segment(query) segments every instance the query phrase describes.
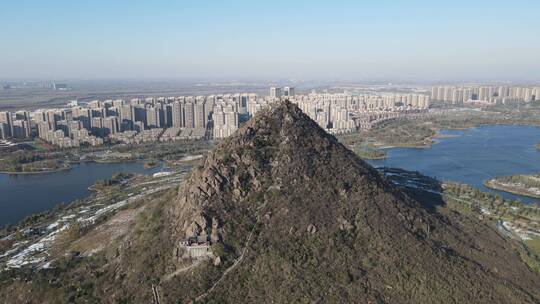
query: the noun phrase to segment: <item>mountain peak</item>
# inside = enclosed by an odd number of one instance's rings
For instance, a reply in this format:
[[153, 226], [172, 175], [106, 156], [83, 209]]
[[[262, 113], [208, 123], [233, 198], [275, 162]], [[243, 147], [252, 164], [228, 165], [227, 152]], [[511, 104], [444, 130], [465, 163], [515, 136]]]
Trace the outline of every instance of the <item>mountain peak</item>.
[[[174, 266], [181, 269], [208, 257], [214, 261], [201, 275], [213, 288], [203, 296], [218, 302], [260, 302], [269, 297], [278, 302], [311, 301], [340, 302], [400, 302], [421, 303], [444, 302], [506, 302], [534, 303], [540, 296], [534, 281], [537, 277], [514, 254], [511, 246], [483, 224], [456, 219], [454, 215], [427, 212], [415, 201], [396, 188], [373, 168], [323, 130], [294, 104], [288, 101], [281, 101], [259, 113], [232, 136], [223, 141], [181, 185], [177, 199], [169, 205], [167, 219], [175, 245]], [[189, 287], [196, 290], [201, 282]], [[489, 248], [490, 254], [486, 255], [483, 248]]]
[[[405, 198], [398, 192], [374, 169], [341, 144], [301, 111], [299, 107], [287, 100], [277, 102], [270, 107], [260, 112], [250, 121], [222, 143], [211, 154], [207, 155], [202, 166], [194, 171], [186, 184], [191, 186], [179, 192], [180, 209], [173, 206], [175, 218], [183, 218], [182, 211], [186, 204], [192, 204], [190, 210], [201, 212], [206, 208], [219, 208], [234, 202], [240, 202], [261, 191], [280, 189], [281, 193], [305, 187], [307, 184], [322, 180], [318, 187], [338, 186], [336, 194], [338, 199], [343, 198], [356, 187], [369, 187], [362, 190], [367, 196], [379, 188], [384, 188], [387, 192]], [[314, 211], [330, 211], [316, 207]], [[415, 204], [408, 200], [406, 204]], [[336, 206], [325, 206], [331, 208]]]
[[[276, 101], [267, 108], [262, 110], [242, 128], [239, 129], [237, 133], [226, 140], [230, 142], [238, 141], [240, 143], [244, 140], [254, 139], [258, 140], [257, 135], [261, 134], [264, 140], [269, 140], [280, 141], [280, 143], [294, 143], [299, 140], [301, 135], [311, 136], [315, 136], [337, 142], [335, 138], [326, 133], [321, 127], [308, 116], [295, 104], [286, 99], [281, 101]], [[270, 135], [277, 138], [268, 138]]]

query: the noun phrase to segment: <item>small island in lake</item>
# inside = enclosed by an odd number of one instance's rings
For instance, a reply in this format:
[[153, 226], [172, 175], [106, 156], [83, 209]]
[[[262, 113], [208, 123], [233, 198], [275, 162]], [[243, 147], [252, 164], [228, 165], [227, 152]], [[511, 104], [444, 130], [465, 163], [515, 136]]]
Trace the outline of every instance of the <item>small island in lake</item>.
[[540, 172], [535, 174], [527, 175], [518, 175], [497, 177], [486, 181], [484, 183], [486, 187], [507, 192], [515, 194], [533, 197], [540, 198]]
[[355, 146], [354, 145], [353, 150], [356, 154], [362, 158], [367, 159], [375, 160], [380, 159], [385, 159], [386, 157], [386, 152], [382, 149], [380, 149], [372, 145], [362, 145], [360, 146]]
[[30, 174], [54, 172], [64, 170], [69, 170], [71, 167], [67, 161], [53, 154], [41, 154], [24, 151], [20, 151], [12, 153], [6, 153], [0, 161], [0, 173], [17, 174]]

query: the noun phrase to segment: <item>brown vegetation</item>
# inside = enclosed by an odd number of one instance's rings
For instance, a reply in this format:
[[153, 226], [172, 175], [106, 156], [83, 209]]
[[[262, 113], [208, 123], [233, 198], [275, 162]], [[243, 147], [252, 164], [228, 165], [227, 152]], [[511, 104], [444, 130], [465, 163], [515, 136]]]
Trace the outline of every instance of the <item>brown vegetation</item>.
[[[319, 127], [290, 102], [284, 102], [271, 109], [264, 111], [216, 148], [181, 186], [177, 195], [171, 193], [151, 203], [141, 214], [124, 241], [112, 244], [102, 253], [92, 257], [64, 261], [53, 271], [57, 286], [53, 290], [44, 283], [53, 276], [41, 272], [32, 278], [23, 275], [0, 288], [0, 300], [16, 303], [52, 297], [60, 303], [87, 303], [96, 299], [109, 303], [150, 303], [153, 299], [153, 287], [158, 286], [162, 303], [186, 303], [204, 295], [203, 301], [210, 303], [368, 302], [373, 303], [539, 303], [540, 297], [539, 276], [531, 271], [515, 253], [513, 243], [503, 238], [491, 227], [475, 219], [444, 208], [429, 210], [402, 192], [370, 166]], [[221, 263], [206, 261], [167, 280], [163, 280], [193, 262], [182, 254], [180, 242], [191, 236], [215, 232], [219, 240], [213, 247]]]

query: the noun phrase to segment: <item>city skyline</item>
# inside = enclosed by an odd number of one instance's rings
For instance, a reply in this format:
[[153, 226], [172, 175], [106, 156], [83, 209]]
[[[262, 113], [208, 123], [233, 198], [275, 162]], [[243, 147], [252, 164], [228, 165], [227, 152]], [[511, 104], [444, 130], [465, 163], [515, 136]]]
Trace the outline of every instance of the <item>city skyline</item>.
[[70, 101], [65, 107], [11, 112], [0, 111], [0, 139], [26, 139], [36, 137], [60, 147], [66, 148], [84, 145], [98, 146], [103, 144], [105, 138], [124, 143], [136, 143], [156, 141], [172, 141], [184, 139], [221, 139], [230, 136], [238, 129], [240, 122], [244, 122], [261, 110], [280, 100], [288, 100], [299, 105], [302, 110], [328, 132], [335, 134], [351, 133], [359, 129], [365, 130], [380, 122], [397, 118], [403, 115], [425, 113], [429, 110], [430, 97], [426, 94], [418, 94], [411, 92], [404, 94], [373, 94], [353, 95], [347, 92], [339, 93], [329, 93], [325, 90], [321, 93], [295, 94], [295, 88], [291, 86], [269, 87], [268, 96], [260, 96], [255, 93], [244, 93], [190, 96], [134, 98], [128, 100], [120, 99], [94, 100], [79, 104], [77, 100]]
[[36, 1], [5, 3], [0, 14], [0, 25], [7, 30], [3, 37], [3, 47], [0, 51], [0, 79], [207, 79], [211, 80], [240, 79], [359, 80], [462, 81], [540, 81], [540, 63], [537, 59], [540, 43], [537, 39], [540, 20], [535, 14], [540, 5], [533, 1], [504, 2], [500, 1], [477, 1], [473, 4], [462, 1], [441, 4], [425, 1], [362, 3], [345, 1], [335, 4], [313, 1], [258, 3], [239, 1], [201, 5], [187, 2], [132, 3], [127, 1], [80, 3], [58, 1], [45, 5]]

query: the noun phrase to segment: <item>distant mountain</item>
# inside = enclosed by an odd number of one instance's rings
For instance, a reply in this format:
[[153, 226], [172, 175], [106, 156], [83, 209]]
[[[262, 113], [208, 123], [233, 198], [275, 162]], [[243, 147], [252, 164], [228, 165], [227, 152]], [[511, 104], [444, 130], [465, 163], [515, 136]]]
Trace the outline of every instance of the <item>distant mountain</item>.
[[54, 295], [66, 302], [82, 302], [89, 298], [110, 303], [183, 303], [193, 301], [213, 303], [294, 303], [540, 303], [540, 276], [529, 269], [516, 254], [510, 241], [500, 236], [493, 227], [442, 207], [428, 208], [409, 197], [321, 128], [292, 103], [284, 101], [262, 112], [218, 146], [180, 186], [178, 193], [149, 204], [129, 236], [121, 244], [111, 244], [104, 254], [69, 263], [66, 271], [54, 275], [62, 281], [88, 282], [87, 297], [69, 289], [69, 283], [60, 283], [54, 291], [28, 290], [20, 279], [3, 291], [18, 292], [17, 301], [36, 295]]

